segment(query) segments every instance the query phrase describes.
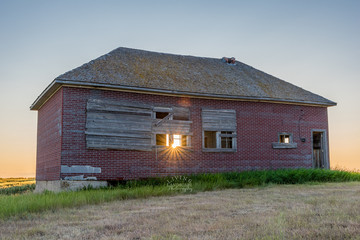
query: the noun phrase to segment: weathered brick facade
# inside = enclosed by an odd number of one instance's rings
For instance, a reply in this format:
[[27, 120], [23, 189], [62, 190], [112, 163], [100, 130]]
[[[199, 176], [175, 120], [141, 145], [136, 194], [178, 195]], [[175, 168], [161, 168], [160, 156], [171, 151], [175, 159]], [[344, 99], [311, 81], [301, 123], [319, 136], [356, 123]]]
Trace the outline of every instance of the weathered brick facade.
[[50, 180], [60, 180], [61, 151], [62, 145], [61, 146], [62, 126], [62, 116], [63, 94], [63, 89], [61, 89], [53, 95], [42, 107], [38, 112], [37, 146], [36, 178], [37, 181]]
[[[94, 176], [99, 180], [114, 180], [131, 179], [180, 174], [202, 173], [250, 170], [251, 169], [272, 169], [283, 168], [312, 167], [312, 129], [328, 131], [327, 107], [321, 107], [274, 103], [206, 99], [198, 98], [166, 96], [86, 88], [62, 87], [39, 111], [38, 131], [37, 180], [58, 180], [67, 176], [73, 176], [78, 174], [60, 173], [60, 165], [83, 165], [102, 168], [100, 173], [85, 174], [85, 177]], [[101, 150], [87, 149], [85, 137], [86, 113], [86, 104], [89, 98], [97, 98], [120, 101], [124, 100], [140, 102], [159, 106], [168, 105], [189, 107], [193, 136], [191, 142], [194, 151], [182, 151], [170, 148], [165, 151], [152, 151], [148, 152], [121, 150]], [[226, 109], [236, 109], [237, 123], [237, 151], [232, 153], [202, 152], [202, 129], [201, 108]], [[281, 131], [291, 133], [298, 148], [288, 149], [274, 149], [271, 144], [278, 141], [278, 135]], [[305, 138], [305, 142], [300, 141], [300, 138]]]

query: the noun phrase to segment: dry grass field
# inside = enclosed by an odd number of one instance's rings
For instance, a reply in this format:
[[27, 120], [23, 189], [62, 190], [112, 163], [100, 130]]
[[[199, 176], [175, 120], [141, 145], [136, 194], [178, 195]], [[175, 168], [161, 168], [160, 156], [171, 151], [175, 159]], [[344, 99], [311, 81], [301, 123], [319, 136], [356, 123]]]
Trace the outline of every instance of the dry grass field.
[[35, 184], [35, 178], [0, 178], [0, 189], [5, 188], [20, 186], [32, 184]]
[[128, 200], [105, 203], [100, 205], [84, 206], [78, 209], [72, 208], [62, 209], [52, 212], [33, 214], [21, 219], [15, 217], [7, 220], [0, 220], [0, 239], [360, 239], [360, 182], [349, 182], [347, 183], [328, 183], [313, 185], [306, 184], [300, 185], [273, 185], [248, 189], [236, 189], [172, 196], [156, 197], [145, 199]]

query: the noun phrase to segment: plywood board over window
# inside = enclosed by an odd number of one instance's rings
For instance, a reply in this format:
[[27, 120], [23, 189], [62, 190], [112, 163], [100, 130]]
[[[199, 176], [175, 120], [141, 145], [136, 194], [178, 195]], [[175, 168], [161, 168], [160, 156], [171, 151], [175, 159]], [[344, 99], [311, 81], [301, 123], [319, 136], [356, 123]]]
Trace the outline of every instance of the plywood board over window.
[[151, 151], [152, 147], [152, 106], [134, 102], [104, 100], [102, 99], [89, 99], [87, 103], [86, 128], [86, 142], [87, 148], [94, 149], [107, 149], [130, 150]]
[[188, 135], [192, 135], [191, 131], [191, 127], [192, 121], [190, 121], [190, 113], [189, 108], [179, 107], [161, 107], [157, 106], [153, 108], [153, 127], [152, 131], [157, 134], [171, 134]]
[[237, 126], [236, 121], [236, 111], [231, 109], [202, 109], [202, 113], [203, 145], [203, 152], [236, 152], [236, 130]]
[[190, 121], [190, 113], [189, 108], [179, 107], [171, 106], [173, 107], [155, 106], [153, 109], [153, 124], [152, 131], [154, 134], [156, 141], [156, 146], [171, 147], [177, 146], [178, 147], [191, 147], [191, 136], [192, 134], [191, 129], [192, 121]]

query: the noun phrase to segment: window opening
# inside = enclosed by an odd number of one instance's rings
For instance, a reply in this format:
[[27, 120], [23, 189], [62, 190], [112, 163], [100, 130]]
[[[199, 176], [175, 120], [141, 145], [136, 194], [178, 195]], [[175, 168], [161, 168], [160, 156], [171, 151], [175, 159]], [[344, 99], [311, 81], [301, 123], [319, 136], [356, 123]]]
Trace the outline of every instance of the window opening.
[[185, 135], [173, 134], [156, 134], [156, 145], [159, 146], [171, 146], [174, 148], [178, 147], [179, 146], [188, 146], [189, 144], [189, 136]]
[[156, 134], [156, 145], [163, 146], [169, 146], [169, 134]]
[[285, 143], [286, 144], [290, 143], [290, 135], [286, 134], [281, 134], [279, 140], [280, 143]]
[[156, 114], [156, 119], [162, 119], [169, 115], [169, 112], [156, 112], [155, 116]]
[[[233, 148], [232, 139], [234, 138], [230, 137], [221, 137], [221, 148]], [[232, 134], [232, 132], [224, 131], [222, 131], [221, 134]]]
[[174, 134], [173, 137], [172, 147], [175, 148], [178, 146], [181, 146], [181, 135], [178, 135]]
[[188, 146], [188, 136], [184, 135], [181, 135], [181, 146]]
[[216, 131], [204, 131], [204, 147], [207, 148], [216, 148]]

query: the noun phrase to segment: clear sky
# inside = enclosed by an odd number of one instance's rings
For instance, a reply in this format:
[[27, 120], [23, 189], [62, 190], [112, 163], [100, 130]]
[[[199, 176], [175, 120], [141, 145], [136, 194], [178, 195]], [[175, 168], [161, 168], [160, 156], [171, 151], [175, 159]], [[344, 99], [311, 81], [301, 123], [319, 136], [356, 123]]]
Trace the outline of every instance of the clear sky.
[[169, 53], [220, 58], [224, 56], [233, 56], [238, 60], [287, 81], [337, 102], [338, 106], [329, 108], [330, 144], [330, 160], [333, 167], [338, 166], [350, 169], [360, 169], [360, 1], [305, 0], [297, 1], [281, 0], [215, 1], [173, 1], [169, 0], [165, 1], [90, 1], [64, 0], [54, 1], [0, 0], [0, 177], [31, 176], [35, 175], [37, 112], [29, 110], [29, 106], [53, 79], [59, 75], [83, 64], [120, 46]]

